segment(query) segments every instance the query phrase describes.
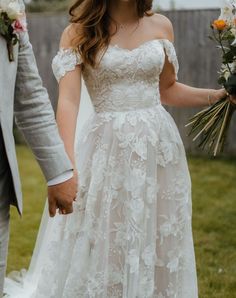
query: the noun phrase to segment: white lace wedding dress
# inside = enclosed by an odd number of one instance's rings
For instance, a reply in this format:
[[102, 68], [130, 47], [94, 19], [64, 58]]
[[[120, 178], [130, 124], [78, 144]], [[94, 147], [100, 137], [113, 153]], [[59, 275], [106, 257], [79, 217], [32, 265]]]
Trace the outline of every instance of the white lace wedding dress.
[[[86, 65], [83, 69], [83, 77], [92, 101], [95, 111], [83, 128], [76, 147], [76, 157], [80, 178], [80, 189], [77, 201], [74, 205], [74, 214], [65, 217], [57, 215], [54, 219], [50, 219], [45, 211], [35, 250], [29, 271], [17, 281], [7, 278], [5, 290], [9, 298], [168, 298], [197, 298], [197, 283], [191, 224], [191, 183], [183, 145], [174, 121], [161, 104], [158, 84], [165, 60], [165, 53], [173, 65], [177, 76], [178, 64], [173, 44], [167, 40], [158, 39], [147, 42], [132, 50], [110, 45], [104, 54], [98, 67], [94, 69]], [[61, 49], [53, 62], [54, 72], [58, 80], [82, 62], [78, 53], [69, 49]]]

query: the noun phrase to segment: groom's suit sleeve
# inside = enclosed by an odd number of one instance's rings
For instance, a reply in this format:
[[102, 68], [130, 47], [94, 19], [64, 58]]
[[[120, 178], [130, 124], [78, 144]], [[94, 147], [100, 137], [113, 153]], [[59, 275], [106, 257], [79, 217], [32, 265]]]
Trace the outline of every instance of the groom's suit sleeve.
[[43, 88], [41, 79], [39, 75], [32, 47], [29, 41], [29, 37], [27, 32], [20, 34], [17, 76], [16, 80], [15, 97], [15, 102], [14, 106], [16, 122], [18, 126], [23, 133], [27, 142], [33, 151], [36, 158], [47, 180], [48, 181], [72, 169], [72, 165], [66, 153], [63, 142], [60, 137], [56, 123], [54, 113], [46, 89]]

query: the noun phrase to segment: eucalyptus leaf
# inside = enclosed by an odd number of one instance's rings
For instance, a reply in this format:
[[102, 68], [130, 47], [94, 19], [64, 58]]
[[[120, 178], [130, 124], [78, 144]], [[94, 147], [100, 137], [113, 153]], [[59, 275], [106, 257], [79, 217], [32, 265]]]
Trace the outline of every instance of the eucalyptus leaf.
[[228, 79], [224, 84], [224, 86], [228, 93], [232, 95], [236, 95], [236, 74], [231, 74], [233, 75], [230, 75]]
[[227, 82], [226, 81], [225, 77], [219, 77], [218, 82], [218, 84], [223, 85]]

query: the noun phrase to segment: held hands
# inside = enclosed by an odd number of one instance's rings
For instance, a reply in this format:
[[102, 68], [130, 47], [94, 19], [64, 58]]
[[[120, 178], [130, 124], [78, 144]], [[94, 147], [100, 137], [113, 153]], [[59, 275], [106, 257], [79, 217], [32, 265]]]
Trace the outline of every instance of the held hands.
[[56, 214], [56, 210], [59, 209], [59, 213], [64, 215], [69, 214], [73, 212], [73, 203], [76, 199], [77, 192], [78, 188], [78, 175], [76, 171], [74, 171], [74, 176], [70, 179], [62, 183], [53, 186], [49, 186], [48, 189], [48, 194], [49, 212], [51, 217], [54, 217]]

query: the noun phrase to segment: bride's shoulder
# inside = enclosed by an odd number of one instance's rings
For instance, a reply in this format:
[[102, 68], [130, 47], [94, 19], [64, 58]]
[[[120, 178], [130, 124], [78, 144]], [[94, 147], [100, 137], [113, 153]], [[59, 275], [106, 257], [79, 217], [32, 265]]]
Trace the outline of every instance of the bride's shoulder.
[[154, 13], [153, 15], [149, 17], [153, 30], [155, 30], [155, 34], [160, 38], [167, 39], [171, 41], [175, 40], [174, 39], [174, 32], [172, 23], [170, 20], [170, 19], [163, 15], [158, 13]]
[[61, 36], [60, 45], [60, 47], [64, 48], [68, 48], [73, 46], [73, 42], [81, 33], [81, 28], [79, 24], [73, 23], [71, 24], [65, 28]]

